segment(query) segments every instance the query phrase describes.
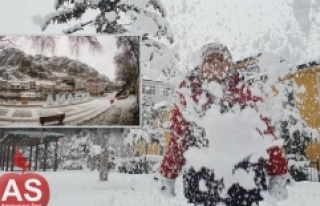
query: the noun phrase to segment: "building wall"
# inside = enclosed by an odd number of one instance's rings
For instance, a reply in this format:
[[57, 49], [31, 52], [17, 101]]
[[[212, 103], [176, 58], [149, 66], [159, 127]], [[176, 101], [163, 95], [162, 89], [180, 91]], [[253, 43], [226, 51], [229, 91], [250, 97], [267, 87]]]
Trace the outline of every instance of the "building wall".
[[[319, 79], [320, 71], [320, 65], [311, 68], [307, 68], [299, 72], [293, 76], [289, 78], [294, 80], [298, 86], [303, 86], [306, 91], [298, 95], [301, 101], [298, 106], [302, 119], [306, 122], [309, 127], [316, 129], [320, 132], [320, 91], [320, 77]], [[313, 162], [319, 162], [320, 154], [320, 140], [316, 143], [310, 144], [307, 145], [306, 152], [308, 159]], [[319, 165], [317, 170], [320, 170]]]
[[149, 144], [148, 147], [148, 154], [159, 155], [160, 153], [160, 146], [157, 142], [153, 142]]
[[301, 100], [301, 104], [298, 105], [300, 111], [301, 117], [305, 120], [308, 125], [309, 126], [320, 131], [320, 118], [319, 111], [320, 113], [319, 102], [319, 89], [318, 76], [320, 71], [320, 67], [315, 70], [308, 69], [308, 71], [302, 72], [297, 75], [294, 79], [298, 86], [304, 86], [306, 90], [305, 91], [305, 92], [298, 95], [298, 96]]
[[308, 144], [307, 147], [306, 151], [306, 155], [309, 160], [313, 162], [318, 162], [318, 168], [317, 168], [320, 172], [320, 143], [316, 143], [318, 144]]
[[[143, 79], [142, 80], [142, 87], [149, 86], [154, 87], [154, 92], [151, 93], [153, 94], [146, 94], [145, 90], [143, 89], [142, 93], [143, 97], [150, 97], [150, 100], [156, 104], [162, 101], [168, 100], [172, 95], [169, 94], [165, 95], [162, 93], [163, 89], [169, 89], [173, 92], [174, 87], [171, 85], [169, 85], [159, 81], [154, 81]], [[148, 143], [140, 142], [136, 145], [135, 146], [137, 150], [138, 150], [140, 155], [142, 154], [146, 154], [161, 155], [167, 150], [167, 147], [169, 139], [169, 130], [164, 130], [163, 134], [162, 132], [160, 139], [161, 138], [165, 141], [165, 145], [163, 146], [159, 144], [161, 143], [155, 142]], [[168, 121], [170, 120], [171, 110], [169, 109], [165, 109], [161, 111], [163, 118], [164, 116], [164, 121]], [[151, 127], [155, 129], [159, 127], [159, 118], [158, 120], [156, 115], [155, 118], [150, 121], [151, 123]]]
[[[171, 95], [172, 94], [165, 95], [162, 93], [163, 89], [169, 89], [173, 91], [174, 87], [171, 85], [166, 84], [162, 82], [158, 81], [144, 80], [143, 78], [142, 83], [142, 95], [148, 97], [150, 97], [153, 102], [156, 103], [167, 100]], [[146, 91], [145, 87], [149, 87], [154, 88], [152, 94], [148, 94], [148, 91]]]
[[[161, 132], [159, 142], [153, 142], [149, 143], [139, 142], [137, 145], [137, 149], [139, 150], [139, 154], [146, 154], [163, 155], [167, 150], [169, 145], [170, 135], [170, 129], [168, 128], [164, 129], [163, 128], [162, 134]], [[162, 110], [161, 111], [163, 118], [163, 122], [170, 122], [171, 118], [171, 107], [170, 109], [169, 107]], [[158, 116], [154, 116], [156, 117], [151, 121], [152, 123], [151, 127], [154, 129], [156, 129], [160, 127], [160, 121], [158, 118]], [[164, 145], [161, 145], [162, 140], [164, 143]]]
[[[320, 71], [320, 65], [312, 67], [303, 69], [292, 75], [287, 76], [284, 80], [292, 80], [300, 87], [304, 87], [305, 91], [297, 94], [300, 101], [296, 102], [302, 118], [310, 128], [317, 129], [320, 133], [320, 77], [319, 79]], [[320, 141], [316, 142], [307, 145], [306, 152], [307, 158], [312, 162], [319, 162], [320, 154]], [[320, 168], [317, 169], [320, 170]]]

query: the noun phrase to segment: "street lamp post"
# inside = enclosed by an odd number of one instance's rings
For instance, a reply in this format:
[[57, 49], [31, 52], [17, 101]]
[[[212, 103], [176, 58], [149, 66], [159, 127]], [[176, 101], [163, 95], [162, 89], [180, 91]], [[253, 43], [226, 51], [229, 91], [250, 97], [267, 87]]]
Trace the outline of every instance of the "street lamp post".
[[9, 76], [9, 74], [7, 71], [6, 76], [7, 78], [6, 79], [5, 92], [5, 98], [7, 102], [7, 92], [8, 88], [7, 88]]
[[10, 72], [8, 71], [6, 71], [6, 78], [5, 93], [5, 99], [7, 103], [8, 101], [8, 86], [9, 76]]

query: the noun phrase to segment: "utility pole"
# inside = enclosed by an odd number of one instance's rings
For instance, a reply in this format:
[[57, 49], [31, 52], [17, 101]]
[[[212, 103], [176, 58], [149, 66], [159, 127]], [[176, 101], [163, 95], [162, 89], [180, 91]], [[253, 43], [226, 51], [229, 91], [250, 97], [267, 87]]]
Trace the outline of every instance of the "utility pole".
[[96, 97], [98, 97], [98, 91], [97, 93], [98, 88], [98, 84], [96, 84], [96, 89], [95, 94], [96, 92]]

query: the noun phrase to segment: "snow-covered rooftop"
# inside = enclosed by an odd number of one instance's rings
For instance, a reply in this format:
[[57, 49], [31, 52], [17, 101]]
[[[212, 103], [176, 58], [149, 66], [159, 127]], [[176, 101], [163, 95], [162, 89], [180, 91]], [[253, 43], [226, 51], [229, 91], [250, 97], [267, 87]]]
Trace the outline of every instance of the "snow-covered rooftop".
[[55, 85], [55, 82], [51, 81], [43, 80], [38, 80], [37, 82], [36, 80], [36, 85]]

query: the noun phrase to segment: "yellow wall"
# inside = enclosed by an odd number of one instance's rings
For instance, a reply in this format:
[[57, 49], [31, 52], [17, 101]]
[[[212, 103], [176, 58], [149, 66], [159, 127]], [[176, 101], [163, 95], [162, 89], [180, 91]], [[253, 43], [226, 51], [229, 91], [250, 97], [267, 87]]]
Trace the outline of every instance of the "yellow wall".
[[[300, 102], [296, 102], [298, 107], [302, 118], [306, 123], [310, 127], [316, 129], [320, 132], [320, 114], [319, 116], [320, 108], [319, 90], [318, 85], [319, 85], [317, 76], [320, 74], [320, 66], [302, 70], [294, 75], [291, 75], [288, 79], [294, 80], [298, 86], [302, 86], [305, 88], [305, 92], [296, 95], [300, 98]], [[308, 144], [306, 149], [306, 153], [307, 157], [310, 161], [319, 161], [320, 155], [320, 143], [314, 143], [312, 144]], [[317, 169], [320, 170], [320, 168]]]
[[160, 151], [160, 147], [158, 143], [156, 142], [154, 142], [149, 145], [148, 154], [159, 155]]
[[165, 110], [164, 112], [163, 110], [163, 115], [164, 119], [163, 119], [166, 123], [166, 121], [170, 121], [171, 115], [171, 110]]
[[139, 152], [139, 154], [145, 154], [145, 144], [143, 142], [139, 142], [137, 145], [137, 148]]
[[320, 131], [320, 118], [319, 111], [320, 113], [319, 103], [318, 96], [319, 98], [319, 93], [317, 79], [318, 72], [320, 72], [320, 68], [316, 70], [308, 69], [306, 70], [308, 71], [298, 73], [295, 77], [294, 79], [297, 85], [300, 86], [304, 86], [305, 88], [305, 92], [297, 95], [300, 99], [302, 101], [297, 104], [300, 111], [300, 114], [302, 118], [306, 121], [307, 125], [311, 127]]
[[170, 136], [170, 130], [168, 130], [164, 132], [163, 137], [165, 140], [165, 145], [164, 152], [166, 152], [168, 148], [169, 144]]
[[[160, 147], [161, 147], [158, 143], [154, 142], [149, 144], [147, 150], [148, 154], [160, 155]], [[162, 135], [162, 138], [164, 138], [165, 144], [164, 149], [163, 147], [163, 152], [166, 152], [168, 145], [170, 137], [170, 130], [168, 129], [164, 131]], [[140, 142], [135, 145], [136, 149], [138, 150], [140, 155], [145, 154], [146, 154], [146, 143], [142, 142]], [[171, 115], [171, 109], [167, 109], [169, 110], [164, 110], [162, 111], [163, 119], [164, 122], [170, 121]], [[155, 129], [159, 127], [159, 121], [156, 116], [156, 118], [151, 121], [151, 127], [153, 127]]]
[[[168, 129], [164, 131], [162, 138], [164, 138], [165, 143], [164, 152], [166, 152], [169, 145], [170, 135], [170, 129]], [[170, 122], [171, 120], [171, 118], [172, 110], [171, 109], [163, 111], [163, 118], [164, 122]]]
[[[137, 151], [138, 149], [139, 155], [145, 154], [159, 155], [160, 153], [160, 145], [156, 142], [150, 143], [147, 148], [146, 147], [146, 143], [142, 142], [139, 142], [136, 146]], [[146, 154], [146, 148], [147, 152]]]
[[[306, 153], [307, 158], [311, 161], [317, 161], [320, 165], [320, 160], [319, 162], [320, 156], [320, 145], [319, 143], [317, 144], [310, 144], [307, 146]], [[318, 170], [320, 170], [319, 164], [318, 166]]]

